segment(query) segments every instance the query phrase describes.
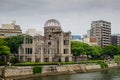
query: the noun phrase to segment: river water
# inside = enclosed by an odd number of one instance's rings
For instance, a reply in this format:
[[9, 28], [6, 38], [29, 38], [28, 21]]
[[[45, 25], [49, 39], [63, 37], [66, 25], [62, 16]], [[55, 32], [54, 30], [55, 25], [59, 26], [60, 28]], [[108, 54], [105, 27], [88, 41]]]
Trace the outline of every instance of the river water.
[[36, 78], [26, 79], [24, 80], [120, 80], [120, 69], [109, 69], [111, 70], [106, 70], [98, 72], [84, 73], [75, 74], [69, 75], [64, 75], [54, 76], [40, 77]]

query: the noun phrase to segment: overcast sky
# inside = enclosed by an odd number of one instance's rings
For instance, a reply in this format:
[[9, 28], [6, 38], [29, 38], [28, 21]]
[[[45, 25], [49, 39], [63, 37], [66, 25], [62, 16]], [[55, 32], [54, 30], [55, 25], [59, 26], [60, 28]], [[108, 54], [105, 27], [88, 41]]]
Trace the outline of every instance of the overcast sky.
[[90, 29], [91, 22], [97, 20], [105, 20], [111, 22], [112, 26], [112, 33], [120, 33], [120, 0], [0, 0], [0, 24], [6, 23], [10, 23], [13, 21], [11, 20], [16, 20], [16, 23], [21, 26], [21, 27], [23, 31], [24, 32], [30, 28], [34, 28], [38, 30], [39, 31], [43, 31], [44, 26], [45, 22], [49, 19], [57, 19], [61, 24], [62, 29], [65, 31], [71, 31], [73, 35], [74, 34], [81, 35], [86, 34], [88, 29]]

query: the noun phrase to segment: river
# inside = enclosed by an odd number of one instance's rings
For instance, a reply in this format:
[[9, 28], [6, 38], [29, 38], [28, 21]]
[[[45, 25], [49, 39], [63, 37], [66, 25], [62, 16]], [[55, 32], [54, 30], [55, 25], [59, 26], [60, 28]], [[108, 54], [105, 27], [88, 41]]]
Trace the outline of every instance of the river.
[[23, 79], [26, 80], [120, 80], [120, 69], [112, 69], [110, 70], [106, 70], [98, 72], [84, 73], [75, 74], [69, 75], [64, 75], [54, 76], [40, 77], [28, 79]]

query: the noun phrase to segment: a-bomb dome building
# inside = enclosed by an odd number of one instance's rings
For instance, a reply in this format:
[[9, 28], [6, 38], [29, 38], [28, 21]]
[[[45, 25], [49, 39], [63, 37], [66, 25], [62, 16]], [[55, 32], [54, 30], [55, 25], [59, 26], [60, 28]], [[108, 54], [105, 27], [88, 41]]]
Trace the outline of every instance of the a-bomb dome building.
[[60, 22], [55, 19], [51, 19], [47, 21], [46, 22], [44, 26], [44, 36], [39, 35], [35, 36], [29, 36], [29, 37], [27, 36], [25, 37], [24, 42], [19, 48], [19, 60], [22, 62], [67, 62], [72, 61], [71, 46], [71, 32], [64, 32], [61, 27]]

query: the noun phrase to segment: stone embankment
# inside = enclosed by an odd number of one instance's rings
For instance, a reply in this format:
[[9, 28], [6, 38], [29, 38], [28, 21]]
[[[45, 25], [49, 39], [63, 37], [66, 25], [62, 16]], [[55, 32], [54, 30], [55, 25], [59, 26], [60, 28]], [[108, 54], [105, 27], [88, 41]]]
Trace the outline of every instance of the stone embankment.
[[[100, 65], [96, 64], [88, 64], [90, 65], [82, 64], [75, 64], [73, 65], [55, 65], [43, 66], [42, 68], [42, 72], [37, 74], [34, 74], [33, 71], [33, 67], [31, 66], [20, 67], [16, 66], [4, 67], [0, 68], [0, 76], [2, 76], [4, 78], [10, 78], [12, 77], [13, 78], [14, 76], [14, 80], [16, 78], [26, 78], [30, 77], [45, 76], [53, 75], [68, 74], [82, 73], [87, 72], [98, 71], [102, 69]], [[117, 67], [119, 66], [115, 63], [111, 63], [113, 64], [108, 64], [108, 68], [112, 68]]]

